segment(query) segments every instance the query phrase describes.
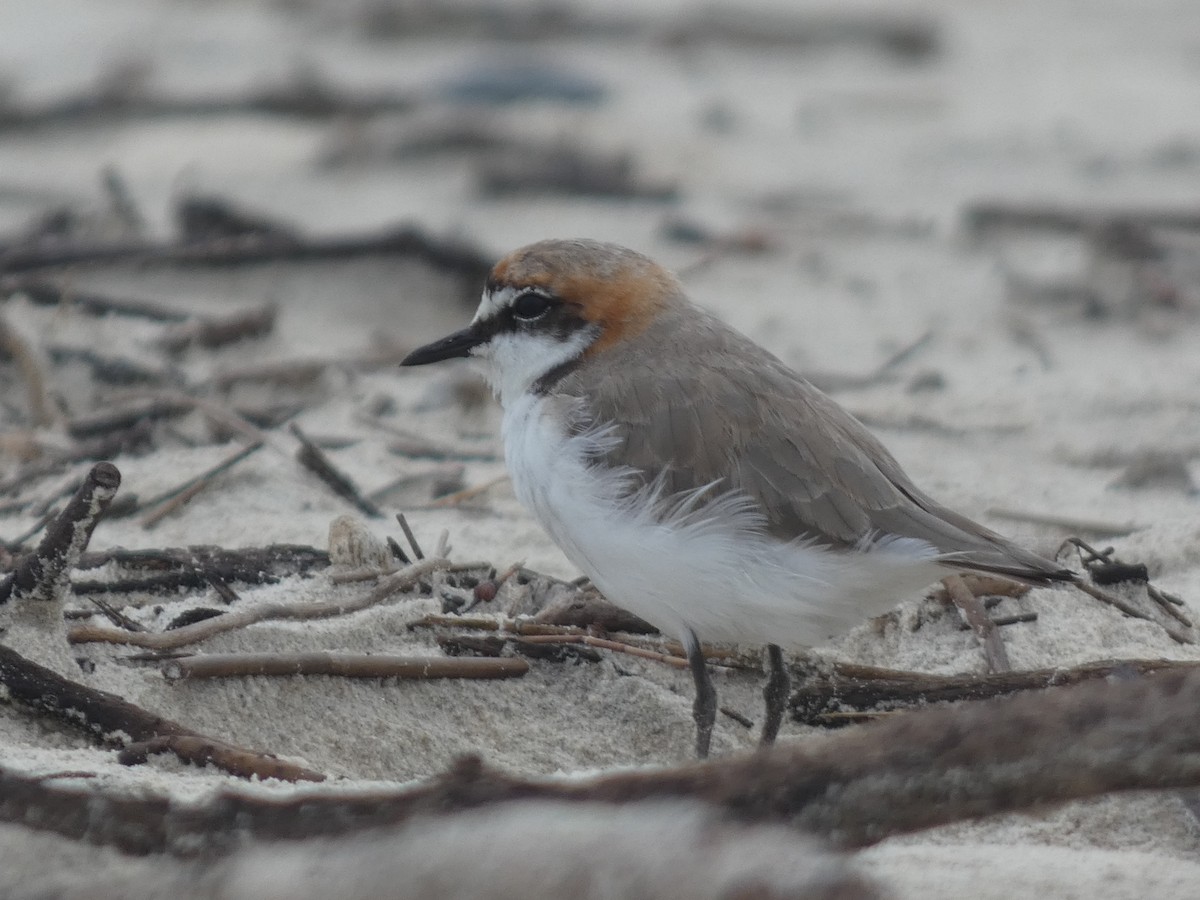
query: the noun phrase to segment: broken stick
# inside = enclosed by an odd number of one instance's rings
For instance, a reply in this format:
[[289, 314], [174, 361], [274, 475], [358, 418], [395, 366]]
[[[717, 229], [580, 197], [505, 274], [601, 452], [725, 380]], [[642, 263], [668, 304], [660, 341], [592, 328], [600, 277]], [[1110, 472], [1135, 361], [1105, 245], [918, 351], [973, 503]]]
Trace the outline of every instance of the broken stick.
[[325, 778], [321, 774], [270, 755], [242, 749], [194, 732], [182, 725], [154, 714], [113, 694], [95, 689], [70, 680], [25, 658], [10, 648], [0, 645], [0, 681], [11, 700], [38, 712], [49, 715], [111, 745], [122, 746], [126, 740], [134, 742], [150, 741], [162, 737], [186, 737], [218, 749], [208, 760], [226, 771], [242, 777], [279, 778], [285, 780], [321, 781]]
[[0, 585], [0, 603], [15, 600], [57, 601], [62, 599], [69, 586], [71, 570], [84, 551], [95, 527], [114, 497], [121, 482], [120, 471], [112, 463], [102, 462], [92, 467], [84, 481], [65, 508], [50, 525], [36, 550], [22, 557], [16, 568]]
[[323, 451], [312, 442], [294, 422], [288, 428], [301, 445], [296, 455], [297, 461], [314, 474], [337, 494], [350, 502], [363, 513], [372, 518], [380, 518], [382, 514], [378, 507], [364, 496], [351, 479], [337, 468]]

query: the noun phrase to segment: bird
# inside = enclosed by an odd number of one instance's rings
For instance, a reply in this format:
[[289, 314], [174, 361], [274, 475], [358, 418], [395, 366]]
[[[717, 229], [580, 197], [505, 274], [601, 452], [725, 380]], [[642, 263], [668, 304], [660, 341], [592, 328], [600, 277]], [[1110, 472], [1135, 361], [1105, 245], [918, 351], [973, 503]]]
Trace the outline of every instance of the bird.
[[992, 573], [1034, 585], [1076, 580], [1076, 574], [938, 503], [915, 485], [888, 450], [851, 414], [771, 353], [691, 301], [678, 278], [649, 257], [619, 245], [583, 239], [549, 239], [514, 250], [490, 270], [475, 317], [467, 327], [411, 352], [400, 364], [414, 367], [460, 357], [477, 359], [503, 410], [501, 428], [505, 461], [516, 495], [567, 557], [612, 602], [681, 639], [695, 686], [696, 755], [708, 756], [717, 710], [716, 692], [704, 661], [702, 643], [756, 644], [767, 648], [766, 714], [760, 742], [770, 744], [779, 732], [790, 686], [782, 650], [816, 646], [895, 606], [904, 596], [960, 571]]

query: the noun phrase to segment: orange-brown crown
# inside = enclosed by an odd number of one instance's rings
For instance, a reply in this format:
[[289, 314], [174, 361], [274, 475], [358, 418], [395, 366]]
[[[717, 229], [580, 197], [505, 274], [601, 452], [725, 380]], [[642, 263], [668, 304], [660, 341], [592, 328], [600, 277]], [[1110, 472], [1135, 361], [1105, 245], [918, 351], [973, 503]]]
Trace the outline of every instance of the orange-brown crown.
[[576, 310], [580, 317], [600, 327], [600, 335], [585, 353], [590, 355], [644, 331], [671, 300], [683, 291], [675, 276], [646, 256], [618, 245], [586, 240], [545, 240], [516, 250], [495, 265], [488, 280], [488, 291], [495, 291], [504, 287], [535, 288], [545, 291]]

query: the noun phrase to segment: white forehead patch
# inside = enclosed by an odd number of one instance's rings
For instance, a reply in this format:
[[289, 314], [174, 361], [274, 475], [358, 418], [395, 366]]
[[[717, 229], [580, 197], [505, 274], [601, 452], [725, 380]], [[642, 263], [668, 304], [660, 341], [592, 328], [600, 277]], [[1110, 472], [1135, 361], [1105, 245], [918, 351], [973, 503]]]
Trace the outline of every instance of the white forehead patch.
[[485, 291], [473, 320], [473, 324], [493, 318], [512, 303], [515, 297], [530, 290], [529, 288], [519, 288], [508, 284], [493, 291]]

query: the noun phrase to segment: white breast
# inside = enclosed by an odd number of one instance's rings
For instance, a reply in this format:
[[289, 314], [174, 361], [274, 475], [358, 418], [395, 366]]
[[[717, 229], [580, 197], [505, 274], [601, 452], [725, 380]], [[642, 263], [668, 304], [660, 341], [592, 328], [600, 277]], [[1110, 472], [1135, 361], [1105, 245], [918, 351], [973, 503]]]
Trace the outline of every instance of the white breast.
[[506, 406], [503, 425], [506, 461], [517, 495], [573, 563], [614, 603], [631, 611], [665, 631], [684, 637], [690, 629], [703, 641], [736, 642], [802, 647], [818, 644], [894, 606], [903, 596], [944, 576], [935, 548], [923, 541], [883, 536], [855, 552], [836, 552], [809, 541], [782, 542], [763, 533], [761, 517], [747, 498], [725, 495], [696, 509], [695, 499], [664, 498], [639, 486], [629, 470], [615, 470], [596, 459], [606, 445], [603, 432], [572, 436], [567, 429], [574, 401], [525, 393]]

